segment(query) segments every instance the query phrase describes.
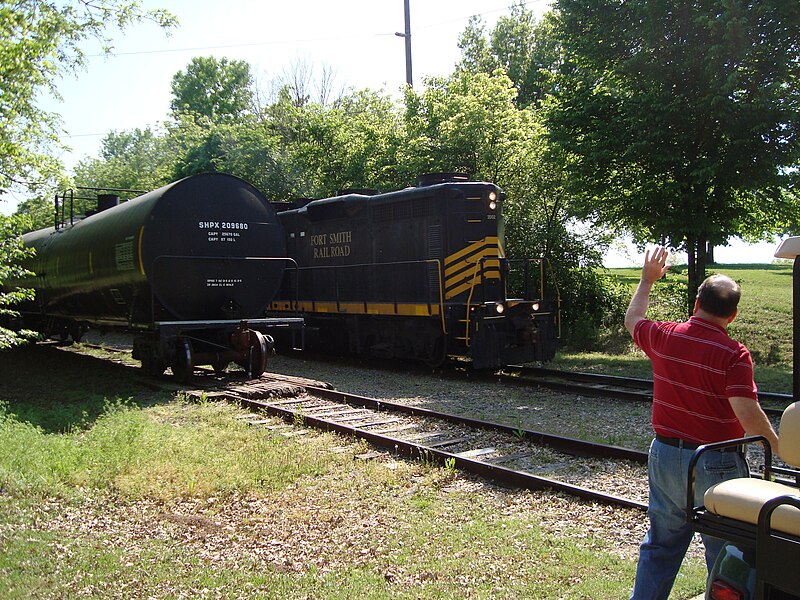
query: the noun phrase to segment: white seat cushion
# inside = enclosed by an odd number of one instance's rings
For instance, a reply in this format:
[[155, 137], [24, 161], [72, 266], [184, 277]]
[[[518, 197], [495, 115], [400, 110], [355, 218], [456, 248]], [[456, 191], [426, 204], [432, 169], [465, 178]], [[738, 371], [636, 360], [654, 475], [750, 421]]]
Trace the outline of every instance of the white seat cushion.
[[[757, 525], [760, 510], [766, 502], [779, 496], [788, 495], [800, 495], [800, 490], [780, 483], [750, 478], [738, 478], [716, 484], [708, 489], [704, 496], [704, 503], [707, 510], [711, 513]], [[780, 506], [772, 513], [772, 528], [787, 533], [800, 536], [800, 510], [791, 506]]]
[[785, 409], [781, 419], [779, 431], [779, 448], [780, 458], [788, 464], [800, 468], [800, 402], [795, 402]]

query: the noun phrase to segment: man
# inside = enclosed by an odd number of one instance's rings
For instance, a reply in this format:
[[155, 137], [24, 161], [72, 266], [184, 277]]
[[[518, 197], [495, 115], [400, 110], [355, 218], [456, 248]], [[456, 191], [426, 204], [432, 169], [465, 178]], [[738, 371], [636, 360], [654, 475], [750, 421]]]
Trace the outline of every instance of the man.
[[[648, 470], [650, 490], [648, 514], [650, 527], [641, 545], [632, 600], [667, 599], [693, 534], [686, 517], [686, 493], [689, 461], [698, 445], [741, 437], [745, 434], [765, 436], [777, 455], [778, 443], [776, 434], [758, 402], [750, 354], [746, 347], [728, 336], [727, 327], [736, 317], [741, 288], [732, 279], [721, 275], [711, 276], [700, 285], [691, 318], [686, 323], [654, 322], [645, 318], [652, 285], [666, 273], [667, 250], [661, 246], [646, 254], [640, 282], [626, 312], [625, 325], [636, 343], [652, 361], [654, 383], [652, 421], [656, 436], [650, 447]], [[735, 449], [707, 452], [698, 464], [695, 503], [702, 503], [703, 494], [712, 484], [736, 477], [747, 476], [748, 470], [743, 455]], [[720, 539], [703, 535], [707, 567], [710, 571], [724, 542]]]

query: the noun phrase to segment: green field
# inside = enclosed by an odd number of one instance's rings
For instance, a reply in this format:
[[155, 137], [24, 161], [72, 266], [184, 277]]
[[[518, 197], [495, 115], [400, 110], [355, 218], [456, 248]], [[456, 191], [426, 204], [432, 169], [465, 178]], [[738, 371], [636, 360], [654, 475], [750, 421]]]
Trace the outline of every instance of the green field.
[[[717, 265], [709, 269], [709, 273], [720, 273], [730, 276], [740, 284], [742, 291], [738, 318], [729, 326], [729, 335], [747, 345], [754, 359], [756, 380], [760, 389], [773, 392], [792, 393], [792, 266], [789, 262], [769, 265]], [[560, 354], [552, 366], [577, 370], [646, 377], [650, 374], [649, 363], [642, 353], [630, 347], [627, 352], [620, 354], [608, 354], [600, 352]], [[639, 280], [640, 269], [611, 269], [610, 271], [630, 286], [632, 292]], [[669, 280], [686, 281], [686, 266], [672, 268], [667, 276]]]

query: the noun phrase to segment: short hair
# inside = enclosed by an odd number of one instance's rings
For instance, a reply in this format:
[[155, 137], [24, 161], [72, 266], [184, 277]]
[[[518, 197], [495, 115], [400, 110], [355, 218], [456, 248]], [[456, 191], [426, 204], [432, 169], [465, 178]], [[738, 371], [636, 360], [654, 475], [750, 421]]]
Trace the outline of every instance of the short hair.
[[728, 276], [716, 274], [709, 277], [704, 280], [698, 289], [697, 296], [700, 308], [712, 315], [723, 318], [728, 318], [735, 315], [741, 294], [740, 286]]

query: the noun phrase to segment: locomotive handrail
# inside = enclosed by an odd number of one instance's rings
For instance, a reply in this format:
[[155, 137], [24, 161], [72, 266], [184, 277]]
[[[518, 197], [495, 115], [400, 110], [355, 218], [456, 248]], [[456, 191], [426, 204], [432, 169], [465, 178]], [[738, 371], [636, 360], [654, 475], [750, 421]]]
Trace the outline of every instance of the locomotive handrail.
[[[470, 316], [473, 305], [472, 301], [474, 292], [477, 286], [476, 279], [480, 278], [482, 302], [486, 300], [485, 274], [484, 261], [498, 261], [501, 266], [499, 270], [503, 291], [503, 297], [508, 298], [508, 277], [511, 265], [518, 263], [524, 263], [524, 300], [530, 300], [534, 298], [529, 298], [530, 276], [530, 263], [537, 263], [539, 270], [539, 300], [543, 300], [545, 296], [545, 263], [550, 267], [550, 261], [546, 257], [511, 259], [504, 257], [483, 256], [476, 260], [472, 277], [469, 294], [466, 303], [465, 334], [464, 340], [466, 346], [470, 347]], [[555, 277], [552, 279], [556, 294], [556, 319], [558, 330], [558, 338], [561, 334], [560, 295]]]

